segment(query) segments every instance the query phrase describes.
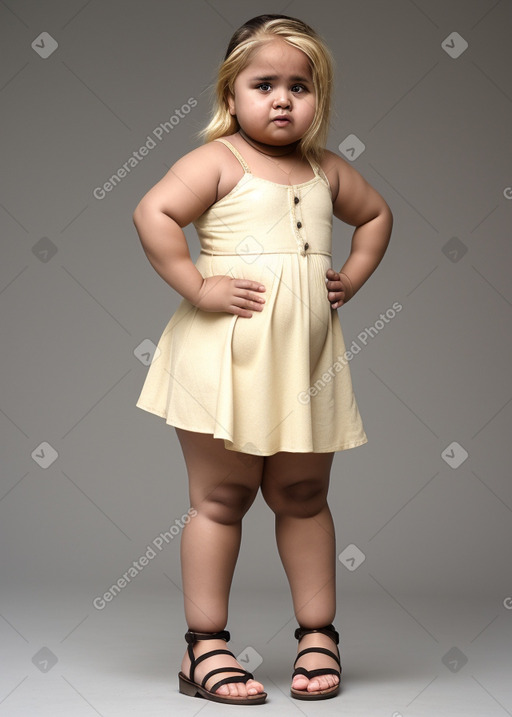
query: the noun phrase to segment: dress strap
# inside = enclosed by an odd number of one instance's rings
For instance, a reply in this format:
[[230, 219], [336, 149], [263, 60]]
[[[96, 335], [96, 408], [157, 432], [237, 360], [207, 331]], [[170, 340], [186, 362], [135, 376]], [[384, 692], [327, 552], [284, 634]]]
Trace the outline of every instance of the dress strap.
[[227, 146], [239, 161], [243, 168], [245, 173], [250, 173], [250, 169], [246, 162], [242, 156], [236, 148], [227, 140], [223, 138], [218, 138], [212, 141], [217, 141], [221, 142]]
[[316, 177], [320, 176], [319, 173], [319, 166], [314, 160], [307, 158], [307, 160], [313, 170], [314, 173]]
[[328, 178], [321, 166], [315, 162], [311, 162], [311, 164], [315, 173], [315, 175], [319, 177], [325, 182], [326, 186], [330, 188], [330, 183]]
[[316, 161], [308, 159], [308, 161], [312, 168], [314, 172], [315, 176], [320, 177], [326, 180], [326, 176], [319, 164]]

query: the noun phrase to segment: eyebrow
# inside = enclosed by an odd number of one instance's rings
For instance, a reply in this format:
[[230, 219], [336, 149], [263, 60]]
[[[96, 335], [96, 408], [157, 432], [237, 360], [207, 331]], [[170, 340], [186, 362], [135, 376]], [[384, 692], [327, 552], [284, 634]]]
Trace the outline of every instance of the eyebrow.
[[[261, 82], [266, 81], [271, 81], [279, 79], [279, 75], [265, 75], [267, 76], [256, 77], [252, 78], [252, 81], [257, 81]], [[311, 81], [307, 78], [302, 76], [291, 76], [289, 79], [292, 81], [299, 81], [308, 83]]]

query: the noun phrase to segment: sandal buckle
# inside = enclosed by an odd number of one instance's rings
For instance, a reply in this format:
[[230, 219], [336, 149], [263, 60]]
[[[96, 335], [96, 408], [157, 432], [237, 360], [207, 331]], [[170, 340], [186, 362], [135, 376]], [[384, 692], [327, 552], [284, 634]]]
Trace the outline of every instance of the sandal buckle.
[[332, 639], [338, 646], [339, 642], [339, 634], [336, 630], [332, 624], [323, 627], [314, 629], [303, 628], [299, 626], [295, 631], [294, 635], [296, 640], [300, 640], [304, 635], [312, 633], [321, 633], [325, 634]]
[[187, 643], [192, 645], [196, 643], [198, 640], [217, 639], [225, 640], [226, 642], [230, 642], [230, 635], [229, 631], [225, 630], [213, 633], [204, 633], [188, 630], [185, 635], [185, 639]]

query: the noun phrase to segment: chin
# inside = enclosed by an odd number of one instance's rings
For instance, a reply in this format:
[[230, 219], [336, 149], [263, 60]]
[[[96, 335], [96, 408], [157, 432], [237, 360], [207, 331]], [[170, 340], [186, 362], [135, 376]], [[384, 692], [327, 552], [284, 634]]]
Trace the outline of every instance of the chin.
[[287, 132], [285, 128], [278, 128], [282, 131], [274, 132], [266, 139], [259, 140], [268, 144], [280, 145], [287, 144], [291, 144], [299, 141], [301, 137], [298, 137], [294, 134], [292, 135]]
[[273, 146], [279, 146], [283, 144], [288, 144], [289, 142], [283, 137], [268, 136], [264, 136], [256, 134], [250, 134], [247, 132], [245, 133], [252, 139], [262, 144]]

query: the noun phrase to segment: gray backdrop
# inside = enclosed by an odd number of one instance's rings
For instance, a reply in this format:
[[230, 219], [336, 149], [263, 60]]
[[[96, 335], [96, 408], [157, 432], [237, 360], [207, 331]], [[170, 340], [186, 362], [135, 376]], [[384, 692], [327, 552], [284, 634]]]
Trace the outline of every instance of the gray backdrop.
[[[176, 695], [175, 674], [184, 649], [178, 525], [189, 506], [185, 466], [174, 430], [162, 419], [135, 407], [152, 349], [181, 299], [148, 264], [131, 219], [136, 204], [179, 157], [199, 144], [194, 134], [206, 123], [214, 73], [233, 31], [252, 15], [278, 11], [305, 19], [325, 37], [337, 60], [335, 103], [328, 148], [345, 156], [389, 202], [395, 219], [392, 241], [381, 266], [353, 301], [338, 312], [347, 344], [361, 347], [350, 363], [356, 395], [369, 440], [366, 446], [336, 454], [329, 499], [337, 531], [339, 624], [352, 656], [353, 714], [373, 714], [363, 675], [380, 649], [385, 661], [393, 649], [403, 661], [390, 682], [405, 674], [420, 653], [424, 660], [403, 692], [375, 693], [375, 714], [455, 714], [454, 688], [467, 695], [465, 714], [512, 714], [512, 694], [505, 694], [503, 659], [486, 673], [488, 653], [510, 648], [512, 609], [510, 566], [512, 490], [509, 459], [511, 399], [510, 290], [512, 190], [510, 126], [512, 118], [511, 0], [373, 0], [264, 2], [238, 1], [9, 0], [0, 4], [4, 58], [0, 68], [2, 115], [2, 259], [0, 271], [2, 360], [0, 537], [2, 568], [0, 639], [6, 658], [0, 689], [0, 717], [5, 714], [85, 714], [167, 714], [171, 698], [176, 712], [195, 714], [205, 703]], [[270, 672], [282, 640], [292, 660], [294, 620], [288, 586], [275, 546], [272, 514], [259, 495], [244, 521], [242, 550], [234, 579], [229, 626], [240, 640], [231, 649], [252, 645]], [[333, 266], [340, 268], [349, 250], [352, 228], [334, 220]], [[289, 663], [274, 701], [299, 709], [287, 695]], [[110, 587], [147, 552], [119, 593], [108, 599]], [[194, 259], [200, 250], [193, 226], [185, 230]], [[379, 317], [397, 302], [403, 308], [385, 323]], [[323, 715], [341, 709], [333, 702], [322, 706]], [[447, 698], [435, 693], [447, 678]]]

